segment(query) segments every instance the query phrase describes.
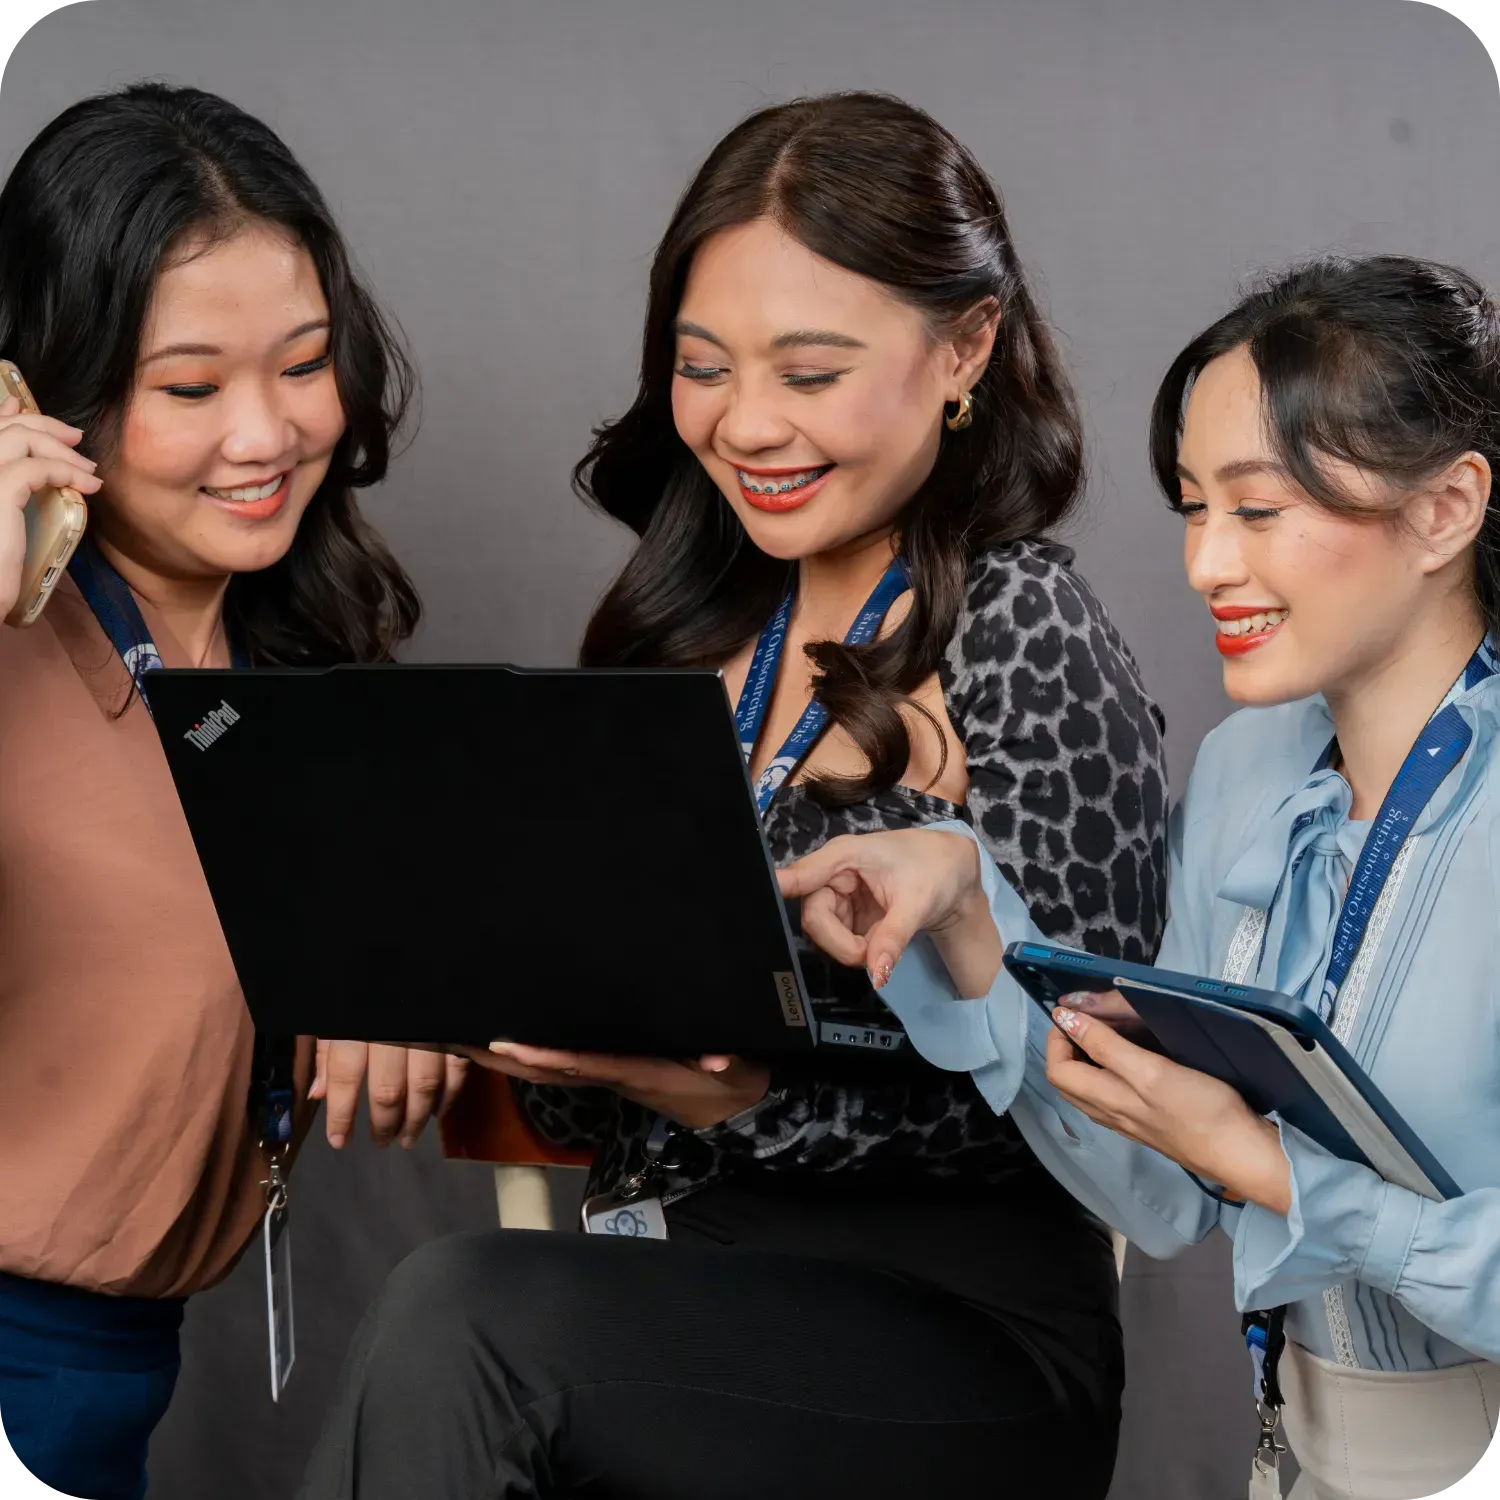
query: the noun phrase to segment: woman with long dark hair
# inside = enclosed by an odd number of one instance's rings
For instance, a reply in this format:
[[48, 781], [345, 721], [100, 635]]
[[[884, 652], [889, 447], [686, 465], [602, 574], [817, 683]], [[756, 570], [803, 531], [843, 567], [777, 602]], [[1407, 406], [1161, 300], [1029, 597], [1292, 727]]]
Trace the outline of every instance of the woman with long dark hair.
[[[1231, 1087], [1145, 1049], [1127, 1033], [1134, 1017], [1119, 994], [1074, 996], [1054, 1013], [1059, 1032], [999, 967], [1000, 944], [1032, 933], [1023, 894], [961, 827], [839, 841], [782, 874], [784, 889], [804, 898], [805, 927], [844, 961], [895, 969], [883, 991], [924, 1053], [973, 1075], [994, 1108], [1012, 1114], [1038, 1155], [1080, 1197], [1154, 1255], [1170, 1255], [1221, 1225], [1234, 1241], [1234, 1294], [1263, 1360], [1263, 1436], [1250, 1493], [1276, 1495], [1274, 1436], [1279, 1409], [1300, 1468], [1295, 1500], [1412, 1500], [1453, 1486], [1484, 1454], [1500, 1415], [1500, 1030], [1496, 1024], [1496, 873], [1500, 836], [1500, 516], [1491, 486], [1500, 458], [1500, 309], [1477, 282], [1459, 269], [1399, 256], [1320, 260], [1273, 277], [1192, 341], [1168, 370], [1153, 410], [1152, 457], [1158, 481], [1184, 524], [1188, 579], [1207, 603], [1230, 697], [1246, 706], [1205, 739], [1177, 819], [1164, 967], [1284, 991], [1319, 1012], [1464, 1193], [1441, 1203], [1331, 1154], [1286, 1120], [1260, 1118]], [[902, 951], [918, 929], [930, 929], [954, 979]]]
[[[283, 1172], [305, 1120], [313, 1047], [255, 1036], [138, 681], [152, 666], [317, 665], [388, 660], [419, 618], [411, 583], [359, 512], [354, 492], [381, 479], [411, 385], [407, 362], [364, 287], [319, 192], [270, 129], [223, 100], [195, 90], [143, 85], [84, 101], [61, 113], [25, 150], [0, 194], [0, 353], [17, 362], [45, 416], [0, 404], [0, 491], [8, 524], [9, 569], [0, 591], [14, 593], [20, 506], [42, 485], [71, 483], [87, 496], [91, 519], [81, 547], [37, 624], [0, 633], [0, 1134], [0, 1421], [23, 1463], [57, 1489], [93, 1500], [126, 1500], [144, 1493], [146, 1441], [172, 1395], [184, 1298], [226, 1275], [267, 1209], [262, 1183]], [[443, 1060], [389, 1048], [367, 1065], [413, 1087], [376, 1127], [385, 1136], [419, 1130]], [[367, 1054], [341, 1045], [334, 1094], [346, 1122]]]
[[[1019, 264], [997, 193], [971, 153], [925, 113], [889, 97], [855, 94], [799, 101], [755, 114], [718, 144], [678, 204], [652, 268], [639, 391], [629, 412], [603, 429], [576, 474], [582, 490], [641, 539], [589, 622], [581, 656], [586, 665], [720, 667], [736, 713], [771, 848], [782, 864], [840, 832], [969, 819], [1052, 933], [1112, 954], [1150, 955], [1161, 927], [1165, 856], [1160, 724], [1127, 651], [1063, 548], [1041, 540], [1079, 500], [1082, 441], [1070, 386]], [[915, 1057], [863, 975], [819, 961], [808, 949], [806, 975], [826, 1041], [810, 1067], [770, 1070], [746, 1059], [648, 1060], [557, 1053], [499, 1043], [484, 1060], [515, 1078], [534, 1125], [553, 1139], [598, 1147], [589, 1193], [670, 1243], [520, 1232], [461, 1237], [421, 1250], [397, 1272], [361, 1328], [305, 1496], [615, 1494], [692, 1497], [959, 1494], [990, 1487], [998, 1455], [1014, 1492], [1102, 1497], [1112, 1470], [1122, 1377], [1110, 1239], [1043, 1171], [1008, 1120], [994, 1118], [973, 1085]]]

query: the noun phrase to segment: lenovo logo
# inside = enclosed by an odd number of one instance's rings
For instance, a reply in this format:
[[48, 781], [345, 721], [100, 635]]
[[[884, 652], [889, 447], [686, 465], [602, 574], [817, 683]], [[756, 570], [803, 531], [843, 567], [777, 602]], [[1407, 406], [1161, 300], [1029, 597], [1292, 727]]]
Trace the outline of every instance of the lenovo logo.
[[773, 971], [773, 976], [777, 986], [779, 999], [785, 1022], [788, 1026], [799, 1027], [807, 1027], [807, 1020], [795, 977], [791, 972], [781, 971]]
[[185, 733], [184, 738], [203, 752], [226, 732], [228, 727], [239, 721], [240, 715], [228, 705], [226, 701], [221, 700], [220, 707], [206, 713], [198, 723]]

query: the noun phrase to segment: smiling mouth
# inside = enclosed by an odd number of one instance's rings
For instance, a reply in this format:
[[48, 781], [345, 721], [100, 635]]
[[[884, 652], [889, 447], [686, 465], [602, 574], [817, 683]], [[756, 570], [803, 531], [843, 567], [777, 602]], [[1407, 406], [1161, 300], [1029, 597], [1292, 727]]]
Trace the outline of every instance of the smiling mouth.
[[790, 493], [805, 488], [830, 471], [835, 466], [830, 464], [819, 467], [778, 474], [774, 473], [757, 475], [750, 470], [736, 469], [737, 478], [742, 488], [751, 494], [765, 496]]
[[261, 483], [245, 486], [221, 487], [202, 486], [199, 491], [229, 514], [241, 520], [252, 522], [268, 520], [281, 512], [290, 498], [292, 471], [288, 470]]
[[774, 512], [790, 511], [806, 503], [817, 492], [836, 465], [829, 464], [798, 469], [755, 471], [737, 467], [735, 471], [741, 494], [748, 503], [760, 510]]
[[288, 473], [282, 472], [263, 484], [247, 487], [223, 488], [203, 486], [203, 492], [215, 499], [238, 503], [253, 503], [269, 499], [280, 490], [288, 477]]
[[1237, 610], [1215, 615], [1217, 649], [1225, 656], [1241, 656], [1264, 644], [1273, 637], [1288, 617], [1290, 611], [1282, 608], [1260, 611], [1245, 612]]

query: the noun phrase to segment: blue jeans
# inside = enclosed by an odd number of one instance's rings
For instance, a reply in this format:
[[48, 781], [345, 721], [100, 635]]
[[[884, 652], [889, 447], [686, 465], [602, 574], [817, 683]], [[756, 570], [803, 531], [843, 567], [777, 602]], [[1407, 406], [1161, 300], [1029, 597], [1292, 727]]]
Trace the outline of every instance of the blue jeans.
[[106, 1296], [0, 1273], [0, 1424], [20, 1461], [39, 1479], [68, 1495], [88, 1500], [141, 1500], [146, 1491], [146, 1456], [150, 1435], [168, 1407], [180, 1365], [179, 1332], [184, 1306], [183, 1299], [143, 1299]]

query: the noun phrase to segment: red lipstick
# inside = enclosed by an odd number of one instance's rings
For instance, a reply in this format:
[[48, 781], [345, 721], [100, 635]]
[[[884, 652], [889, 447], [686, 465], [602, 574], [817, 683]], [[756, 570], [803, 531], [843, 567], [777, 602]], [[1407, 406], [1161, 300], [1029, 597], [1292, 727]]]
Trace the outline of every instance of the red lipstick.
[[[835, 465], [804, 465], [773, 468], [752, 468], [745, 466], [736, 466], [736, 475], [741, 495], [748, 504], [760, 510], [771, 513], [786, 513], [801, 507], [810, 501], [824, 486]], [[824, 470], [817, 478], [796, 488], [769, 492], [750, 490], [739, 476], [743, 474], [767, 487], [786, 476], [812, 472], [820, 468]]]
[[[1269, 623], [1261, 629], [1233, 635], [1220, 631], [1215, 631], [1215, 644], [1221, 655], [1227, 658], [1242, 657], [1262, 646], [1278, 632], [1285, 618], [1284, 614], [1282, 619]], [[1209, 607], [1215, 621], [1240, 621], [1256, 616], [1282, 612], [1274, 607], [1251, 605], [1222, 605]]]

